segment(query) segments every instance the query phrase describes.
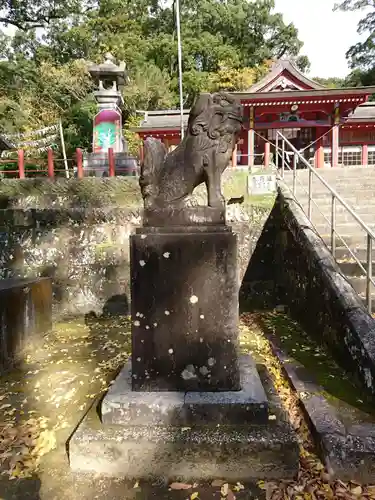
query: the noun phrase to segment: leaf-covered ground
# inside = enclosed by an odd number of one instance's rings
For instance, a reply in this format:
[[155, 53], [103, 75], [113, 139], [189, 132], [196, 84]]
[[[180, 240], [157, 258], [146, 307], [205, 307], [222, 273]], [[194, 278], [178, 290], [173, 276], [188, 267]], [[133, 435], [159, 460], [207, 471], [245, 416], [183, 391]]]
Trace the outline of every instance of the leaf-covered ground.
[[221, 498], [234, 499], [287, 499], [304, 500], [345, 498], [350, 499], [375, 499], [375, 487], [364, 487], [355, 483], [345, 484], [338, 481], [331, 481], [322, 464], [315, 454], [309, 431], [299, 409], [294, 395], [282, 374], [279, 364], [272, 354], [267, 340], [260, 328], [259, 316], [243, 315], [240, 326], [242, 350], [253, 354], [258, 363], [262, 364], [272, 378], [300, 439], [300, 471], [295, 481], [261, 482], [257, 485], [228, 484], [224, 478], [209, 485], [180, 483], [147, 485], [140, 482], [133, 483], [72, 474], [69, 469], [65, 446], [67, 440], [93, 400], [104, 391], [130, 354], [130, 333], [129, 321], [125, 318], [94, 322], [88, 325], [78, 320], [59, 325], [37, 345], [29, 349], [24, 365], [1, 379], [0, 392], [1, 427], [0, 432], [0, 499], [36, 500], [91, 499], [147, 500], [151, 498], [185, 500]]

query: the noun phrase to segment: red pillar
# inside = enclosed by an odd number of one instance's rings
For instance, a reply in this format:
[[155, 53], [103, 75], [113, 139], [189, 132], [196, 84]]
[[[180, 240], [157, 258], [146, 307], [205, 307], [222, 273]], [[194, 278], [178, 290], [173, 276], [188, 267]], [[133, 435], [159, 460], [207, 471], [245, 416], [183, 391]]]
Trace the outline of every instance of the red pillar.
[[339, 149], [339, 136], [340, 114], [340, 110], [339, 103], [335, 103], [334, 110], [334, 126], [332, 130], [332, 160], [331, 164], [332, 168], [338, 167]]
[[320, 138], [316, 144], [315, 159], [315, 164], [316, 168], [323, 168], [324, 166], [324, 155], [323, 140], [321, 139]]
[[242, 148], [241, 165], [248, 165], [248, 135], [247, 130], [243, 129], [241, 133], [242, 139]]
[[249, 120], [248, 141], [248, 166], [253, 168], [254, 164], [255, 142], [255, 135], [254, 131], [255, 119], [255, 111], [254, 107], [249, 107]]
[[108, 159], [109, 171], [108, 173], [109, 177], [114, 177], [115, 175], [115, 160], [113, 148], [109, 148], [108, 151]]
[[139, 160], [142, 165], [144, 158], [144, 146], [142, 142], [139, 147]]
[[366, 144], [365, 143], [362, 147], [362, 162], [361, 160], [362, 166], [368, 166], [368, 145]]
[[79, 178], [83, 178], [83, 154], [81, 149], [77, 147], [76, 152], [76, 157], [77, 173], [77, 177]]
[[18, 170], [20, 180], [25, 178], [25, 171], [24, 154], [24, 150], [18, 150]]
[[251, 129], [248, 132], [248, 164], [249, 168], [254, 166], [254, 162], [255, 156], [254, 158], [255, 148], [255, 136], [254, 131], [255, 130]]
[[52, 148], [49, 148], [47, 154], [48, 155], [47, 158], [48, 163], [47, 168], [48, 177], [51, 178], [55, 177], [54, 176], [54, 163], [53, 152]]
[[332, 162], [331, 164], [332, 168], [338, 167], [339, 151], [339, 126], [335, 125], [332, 130]]
[[233, 150], [232, 157], [232, 168], [236, 168], [237, 164], [237, 144], [236, 144]]
[[264, 153], [264, 164], [265, 168], [268, 168], [270, 164], [270, 143], [267, 141], [265, 141], [264, 148], [265, 146]]

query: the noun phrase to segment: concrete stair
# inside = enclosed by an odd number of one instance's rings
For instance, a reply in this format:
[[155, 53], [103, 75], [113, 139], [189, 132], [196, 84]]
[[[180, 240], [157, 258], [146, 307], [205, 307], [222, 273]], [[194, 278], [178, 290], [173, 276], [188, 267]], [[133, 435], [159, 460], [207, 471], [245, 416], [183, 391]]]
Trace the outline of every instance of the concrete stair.
[[[346, 202], [368, 226], [375, 234], [375, 168], [359, 168], [347, 167], [334, 169], [319, 169], [319, 173], [326, 181]], [[367, 268], [367, 250], [366, 245], [367, 237], [365, 232], [350, 214], [340, 203], [336, 201], [336, 230], [342, 237], [366, 270]], [[330, 249], [331, 243], [331, 226], [325, 219], [331, 220], [331, 208], [332, 204], [331, 195], [326, 187], [314, 176], [312, 183], [313, 199], [319, 208], [313, 203], [312, 208], [312, 221], [318, 232]], [[359, 295], [364, 299], [366, 292], [366, 279], [362, 270], [345, 246], [341, 239], [337, 237], [335, 257], [342, 271]], [[308, 189], [309, 175], [307, 170], [297, 170], [297, 181], [296, 198], [304, 210], [308, 214]], [[286, 170], [284, 178], [285, 182], [292, 191], [293, 181], [292, 172]], [[375, 276], [375, 242], [373, 242], [373, 267]], [[372, 294], [374, 304], [373, 308], [375, 312], [375, 289], [373, 289]]]

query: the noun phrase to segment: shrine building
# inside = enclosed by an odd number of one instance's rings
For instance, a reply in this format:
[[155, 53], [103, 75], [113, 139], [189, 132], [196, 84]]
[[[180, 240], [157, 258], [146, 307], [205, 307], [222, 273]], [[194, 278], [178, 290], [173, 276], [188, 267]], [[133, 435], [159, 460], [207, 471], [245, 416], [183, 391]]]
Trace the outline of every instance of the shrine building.
[[[326, 88], [302, 74], [289, 60], [281, 60], [274, 63], [269, 74], [246, 91], [230, 93], [236, 96], [244, 107], [245, 116], [243, 130], [233, 158], [233, 165], [252, 166], [256, 164], [269, 164], [270, 156], [274, 151], [276, 134], [278, 130], [316, 167], [359, 166], [375, 165], [375, 102], [368, 102], [369, 97], [375, 93], [375, 87], [342, 88], [336, 89]], [[168, 149], [175, 147], [180, 141], [180, 110], [165, 110], [161, 111], [140, 111], [144, 116], [140, 126], [134, 130], [143, 139], [154, 137], [160, 139]], [[184, 110], [184, 121], [187, 125], [189, 110]]]

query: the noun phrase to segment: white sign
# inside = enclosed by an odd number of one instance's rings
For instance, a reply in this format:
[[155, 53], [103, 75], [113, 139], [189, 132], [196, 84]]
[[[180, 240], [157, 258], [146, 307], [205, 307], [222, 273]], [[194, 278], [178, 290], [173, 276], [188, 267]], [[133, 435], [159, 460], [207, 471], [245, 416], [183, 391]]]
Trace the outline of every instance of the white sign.
[[249, 194], [256, 195], [268, 194], [272, 194], [276, 192], [276, 175], [272, 174], [262, 174], [260, 175], [250, 175], [248, 184], [249, 190]]

